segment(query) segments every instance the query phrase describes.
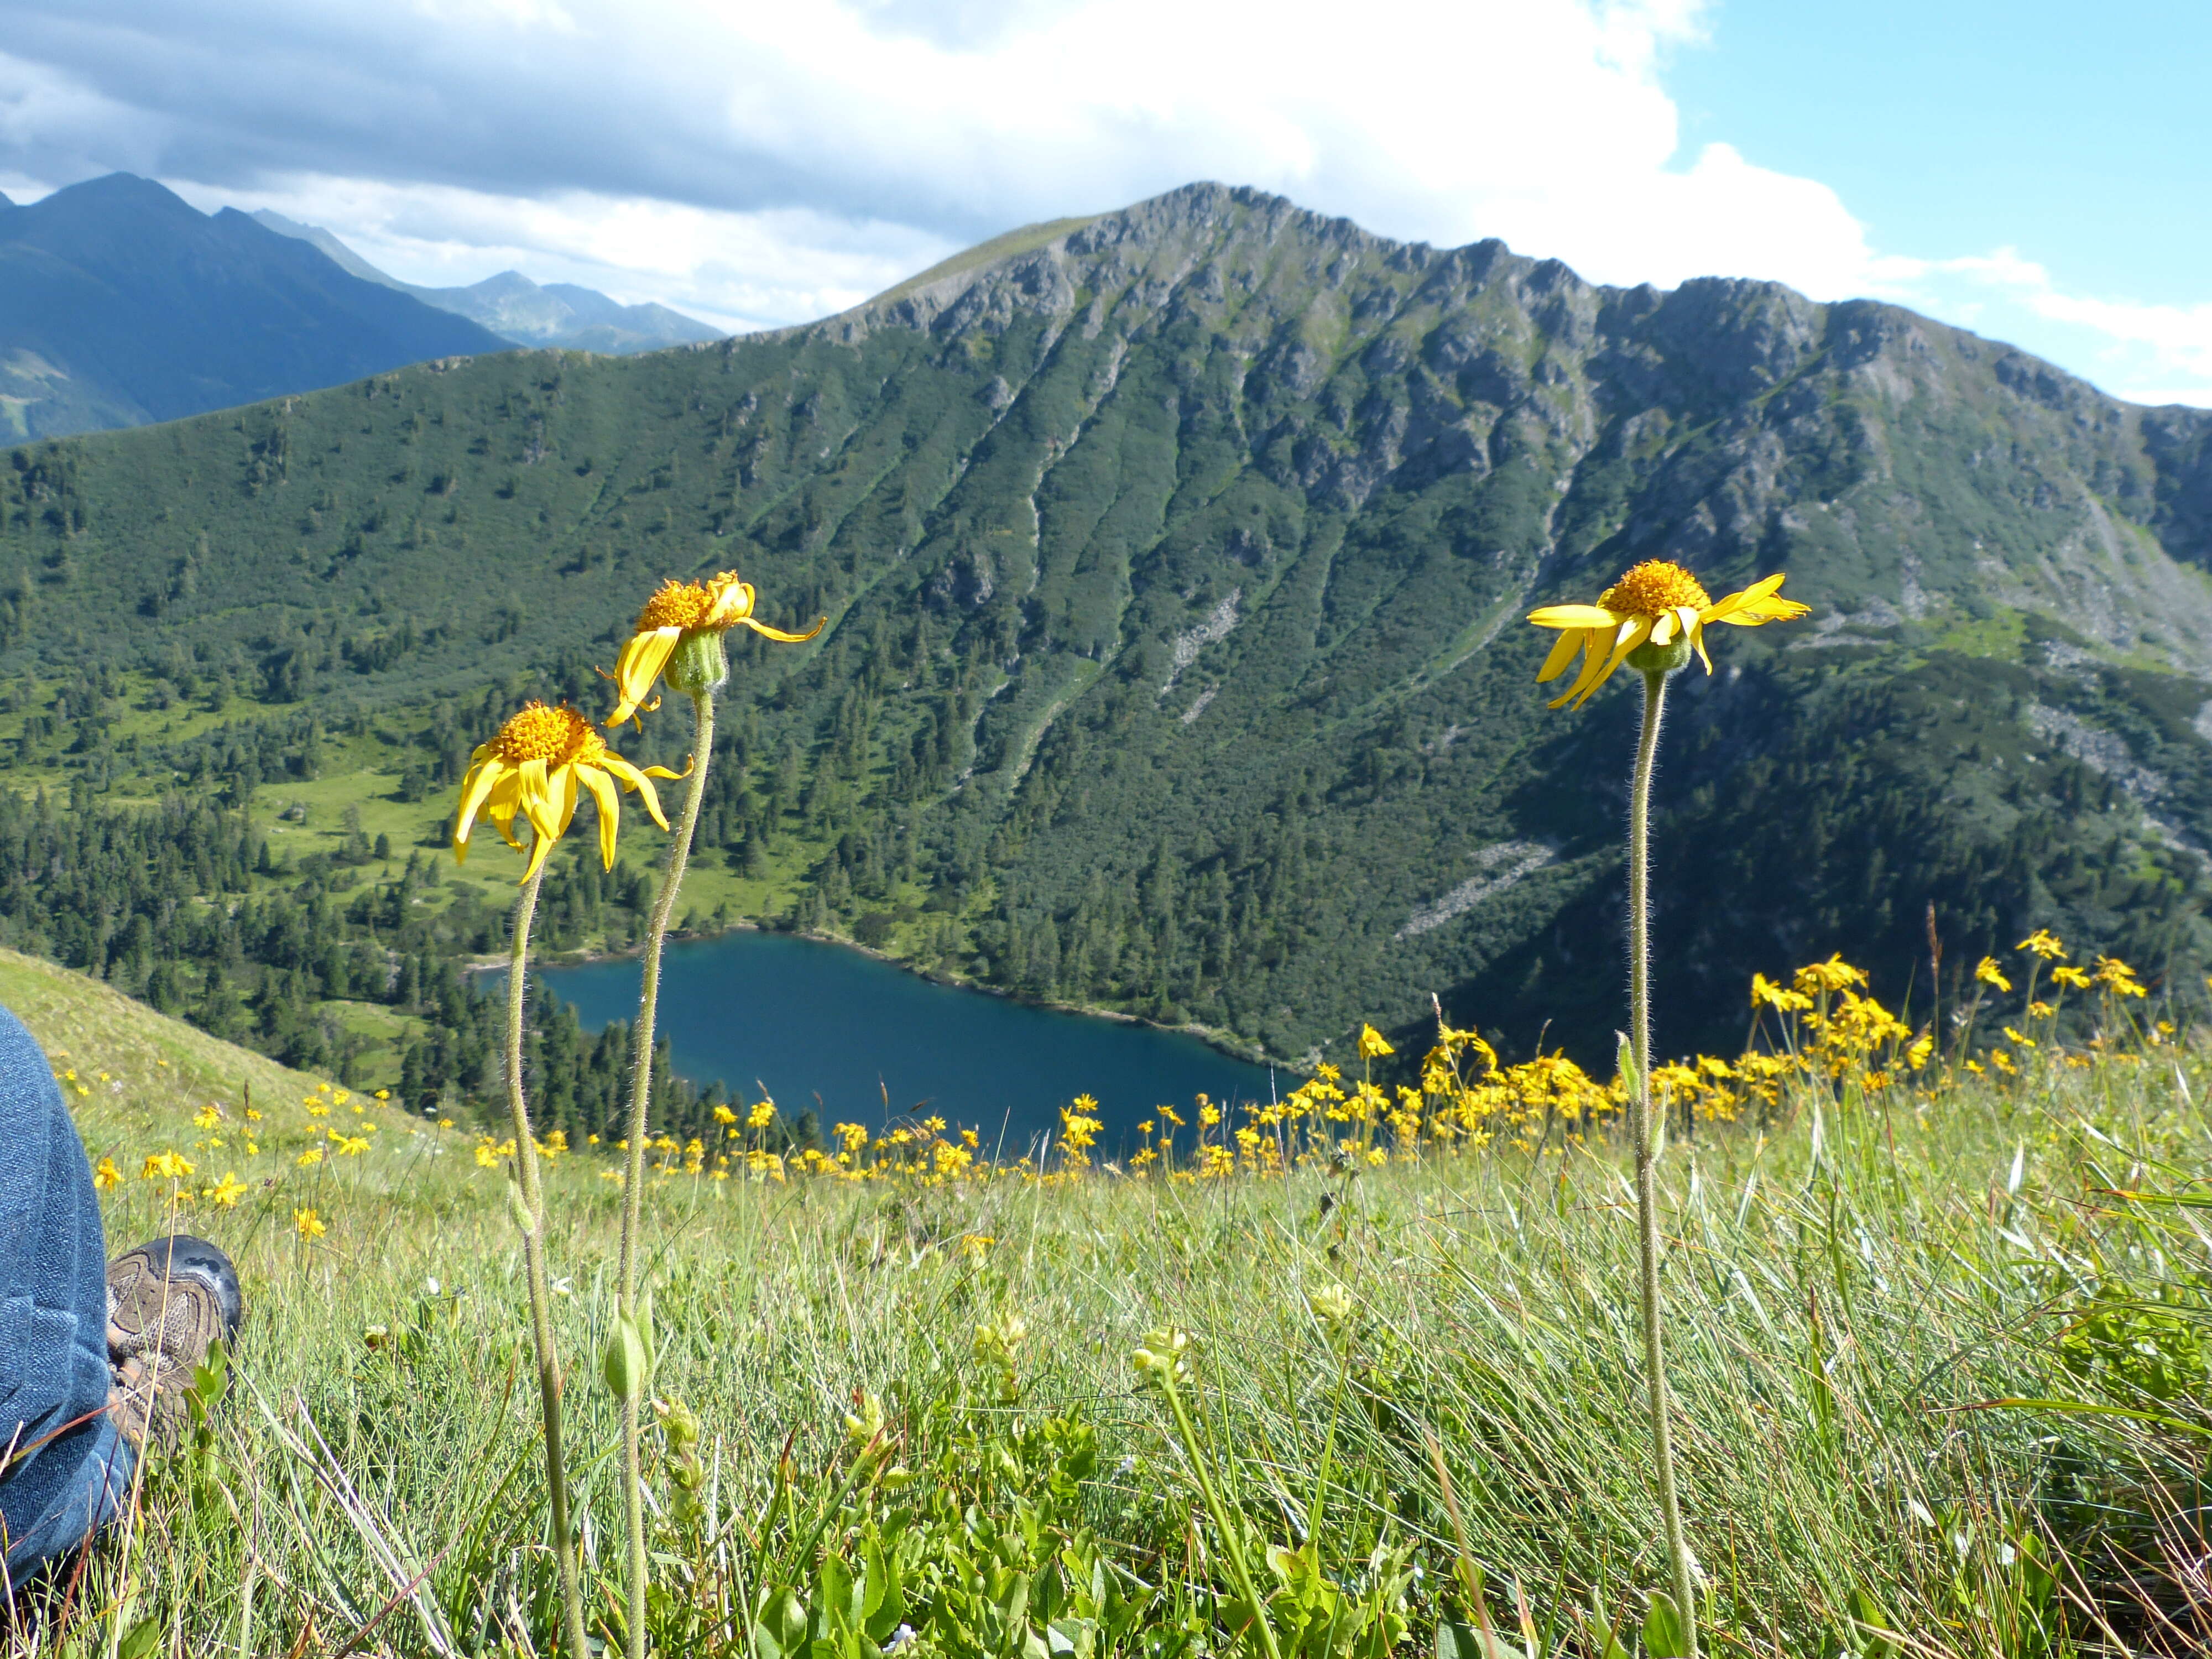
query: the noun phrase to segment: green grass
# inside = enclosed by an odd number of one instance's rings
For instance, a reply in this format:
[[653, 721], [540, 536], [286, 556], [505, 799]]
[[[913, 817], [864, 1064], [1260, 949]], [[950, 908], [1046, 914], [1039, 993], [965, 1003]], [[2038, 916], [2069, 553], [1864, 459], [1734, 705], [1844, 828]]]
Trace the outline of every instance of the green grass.
[[[656, 1176], [646, 1206], [660, 1351], [652, 1396], [699, 1419], [696, 1451], [653, 1433], [654, 1643], [663, 1653], [871, 1654], [905, 1623], [930, 1654], [1248, 1653], [1223, 1546], [1160, 1393], [1139, 1387], [1130, 1354], [1163, 1322], [1195, 1334], [1186, 1398], [1288, 1653], [1438, 1651], [1433, 1629], [1471, 1615], [1429, 1439], [1449, 1473], [1492, 1620], [1511, 1633], [1522, 1597], [1544, 1653], [1595, 1654], [1574, 1624], [1597, 1601], [1632, 1624], [1663, 1573], [1643, 1448], [1630, 1191], [1609, 1150], [1534, 1159], [1508, 1152], [1273, 1180], [848, 1184]], [[1662, 1165], [1673, 1375], [1689, 1529], [1709, 1582], [1713, 1653], [2017, 1656], [2190, 1650], [2205, 1630], [2202, 1584], [2173, 1567], [2209, 1425], [2199, 1238], [2190, 1210], [2114, 1197], [2115, 1188], [2201, 1202], [2212, 1064], [2166, 1048], [1996, 1091], [1979, 1084], [1881, 1106], [1796, 1100], [1780, 1119], [1674, 1145]], [[294, 1150], [352, 1112], [307, 1117], [296, 1077], [270, 1091], [261, 1156], [235, 1208], [197, 1200], [184, 1218], [237, 1255], [252, 1312], [207, 1444], [149, 1474], [129, 1536], [94, 1552], [66, 1610], [16, 1640], [91, 1650], [120, 1622], [149, 1653], [549, 1650], [556, 1629], [519, 1249], [501, 1188], [462, 1138], [390, 1113], [368, 1155], [297, 1168]], [[46, 1041], [130, 1079], [123, 1093], [79, 1102], [87, 1139], [138, 1155], [204, 1139], [185, 1115], [227, 1073], [258, 1063], [63, 973], [7, 961], [0, 984]], [[550, 1250], [594, 1629], [620, 1627], [616, 1418], [593, 1359], [609, 1331], [618, 1192], [595, 1157], [552, 1165]], [[167, 1225], [164, 1184], [132, 1178], [106, 1197], [113, 1243]], [[153, 1057], [193, 1068], [190, 1089], [138, 1085]], [[2164, 1419], [1994, 1406], [2008, 1399], [2071, 1401]], [[886, 1437], [869, 1450], [846, 1427], [880, 1399]], [[978, 1327], [1026, 1326], [1007, 1368]], [[1332, 1286], [1352, 1302], [1340, 1328], [1308, 1304]], [[292, 1217], [307, 1206], [329, 1232], [305, 1245]]]

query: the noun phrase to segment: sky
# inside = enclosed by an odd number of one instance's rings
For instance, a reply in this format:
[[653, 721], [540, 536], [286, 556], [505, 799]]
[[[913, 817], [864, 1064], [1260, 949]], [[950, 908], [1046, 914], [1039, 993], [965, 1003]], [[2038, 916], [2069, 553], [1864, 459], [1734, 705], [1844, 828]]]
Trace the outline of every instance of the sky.
[[266, 207], [329, 228], [393, 276], [430, 285], [468, 283], [506, 268], [666, 304], [735, 331], [806, 320], [844, 308], [963, 246], [1024, 222], [1118, 207], [1200, 178], [1256, 185], [1390, 236], [1452, 246], [1492, 235], [1606, 283], [1673, 284], [1699, 274], [1771, 277], [1824, 299], [1887, 298], [2033, 350], [2123, 398], [2212, 404], [2212, 104], [2200, 85], [2212, 48], [2208, 0], [0, 0], [0, 188], [19, 201], [118, 168], [159, 179], [199, 207]]

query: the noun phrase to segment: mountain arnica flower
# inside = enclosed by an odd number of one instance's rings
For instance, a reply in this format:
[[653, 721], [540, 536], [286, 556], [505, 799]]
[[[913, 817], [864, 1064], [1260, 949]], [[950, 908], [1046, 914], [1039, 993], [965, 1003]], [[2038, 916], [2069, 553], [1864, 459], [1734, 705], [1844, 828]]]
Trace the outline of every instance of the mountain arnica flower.
[[1534, 625], [1564, 630], [1537, 676], [1540, 684], [1559, 677], [1579, 650], [1583, 659], [1581, 672], [1567, 691], [1547, 706], [1555, 708], [1587, 701], [1632, 654], [1647, 643], [1662, 647], [1685, 640], [1712, 672], [1704, 639], [1705, 626], [1717, 622], [1746, 628], [1806, 616], [1808, 605], [1778, 597], [1785, 576], [1778, 573], [1716, 602], [1692, 573], [1670, 561], [1647, 561], [1632, 567], [1601, 596], [1597, 604], [1542, 606], [1527, 618]]
[[605, 724], [613, 728], [635, 717], [641, 707], [648, 711], [658, 703], [647, 701], [656, 681], [685, 640], [711, 636], [719, 652], [720, 635], [740, 625], [777, 642], [800, 643], [815, 638], [826, 624], [826, 617], [805, 633], [786, 632], [755, 619], [756, 589], [728, 570], [702, 581], [666, 581], [651, 596], [638, 618], [631, 638], [623, 645], [613, 675], [619, 699], [617, 709]]
[[589, 719], [566, 705], [550, 706], [533, 701], [508, 719], [490, 740], [474, 750], [455, 822], [452, 842], [458, 859], [465, 859], [474, 820], [482, 811], [511, 847], [522, 850], [512, 824], [520, 814], [536, 833], [524, 882], [537, 875], [552, 846], [568, 830], [578, 803], [580, 788], [590, 791], [599, 805], [600, 850], [605, 867], [612, 868], [619, 826], [619, 785], [639, 793], [651, 817], [664, 830], [670, 828], [650, 779], [683, 776], [659, 765], [641, 769], [611, 750]]
[[[1668, 561], [1645, 561], [1632, 567], [1601, 595], [1598, 604], [1547, 605], [1528, 614], [1531, 624], [1561, 630], [1537, 677], [1540, 684], [1559, 678], [1579, 650], [1582, 669], [1568, 690], [1548, 705], [1581, 707], [1624, 663], [1638, 671], [1644, 690], [1640, 731], [1631, 775], [1626, 899], [1630, 993], [1629, 1028], [1620, 1041], [1621, 1071], [1628, 1086], [1639, 1237], [1639, 1286], [1654, 1479], [1671, 1571], [1672, 1595], [1653, 1592], [1654, 1608], [1667, 1601], [1680, 1632], [1674, 1652], [1682, 1659], [1698, 1659], [1693, 1559], [1684, 1531], [1674, 1463], [1663, 1357], [1660, 1234], [1655, 1166], [1662, 1141], [1653, 1101], [1649, 906], [1649, 802], [1668, 680], [1696, 653], [1711, 672], [1703, 632], [1709, 623], [1752, 626], [1805, 616], [1810, 607], [1778, 596], [1784, 577], [1778, 573], [1716, 602], [1690, 571]], [[1844, 985], [1858, 972], [1837, 959], [1821, 966]], [[1838, 987], [1820, 979], [1822, 996]]]

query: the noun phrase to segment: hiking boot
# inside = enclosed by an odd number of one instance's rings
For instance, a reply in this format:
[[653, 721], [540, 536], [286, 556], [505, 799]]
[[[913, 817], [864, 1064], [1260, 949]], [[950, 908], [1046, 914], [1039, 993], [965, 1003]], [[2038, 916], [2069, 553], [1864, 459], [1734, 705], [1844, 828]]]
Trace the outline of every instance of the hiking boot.
[[148, 1242], [112, 1261], [107, 1273], [107, 1341], [114, 1379], [110, 1404], [119, 1429], [135, 1447], [172, 1450], [181, 1438], [189, 1415], [184, 1395], [213, 1344], [234, 1338], [243, 1316], [242, 1296], [234, 1267], [220, 1248], [198, 1237], [179, 1235]]

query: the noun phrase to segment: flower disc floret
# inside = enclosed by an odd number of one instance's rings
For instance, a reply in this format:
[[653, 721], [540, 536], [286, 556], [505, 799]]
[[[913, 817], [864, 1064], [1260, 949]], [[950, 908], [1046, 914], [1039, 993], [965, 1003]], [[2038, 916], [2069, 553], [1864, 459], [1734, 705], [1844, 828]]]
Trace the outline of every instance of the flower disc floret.
[[1656, 618], [1685, 606], [1702, 611], [1713, 603], [1704, 586], [1685, 568], [1668, 561], [1645, 561], [1632, 568], [1600, 597], [1599, 606], [1611, 611], [1632, 617]]
[[1721, 621], [1744, 628], [1808, 615], [1809, 606], [1778, 597], [1785, 577], [1779, 573], [1715, 601], [1691, 572], [1669, 561], [1646, 561], [1631, 568], [1603, 592], [1597, 605], [1562, 605], [1538, 608], [1527, 617], [1533, 625], [1559, 630], [1560, 636], [1537, 675], [1540, 684], [1559, 678], [1580, 653], [1582, 669], [1565, 693], [1548, 704], [1553, 708], [1586, 702], [1626, 660], [1647, 643], [1663, 647], [1686, 641], [1711, 672], [1705, 640], [1706, 624]]

